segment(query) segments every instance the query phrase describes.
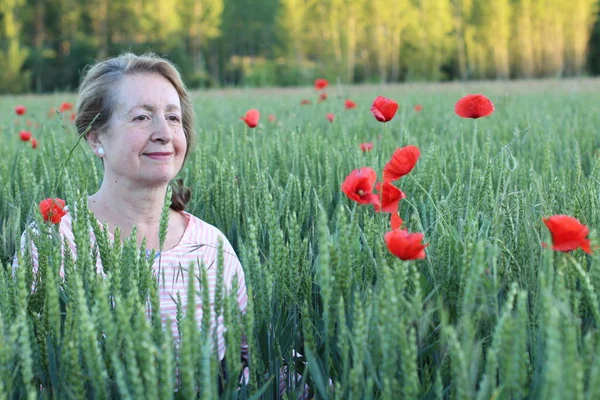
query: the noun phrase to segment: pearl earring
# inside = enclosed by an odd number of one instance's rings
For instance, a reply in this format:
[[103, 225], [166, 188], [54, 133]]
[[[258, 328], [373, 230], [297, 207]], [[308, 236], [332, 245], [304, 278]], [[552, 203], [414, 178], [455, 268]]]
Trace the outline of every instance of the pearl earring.
[[101, 147], [99, 148], [98, 148], [97, 152], [99, 156], [104, 156], [105, 154], [105, 152], [103, 148]]

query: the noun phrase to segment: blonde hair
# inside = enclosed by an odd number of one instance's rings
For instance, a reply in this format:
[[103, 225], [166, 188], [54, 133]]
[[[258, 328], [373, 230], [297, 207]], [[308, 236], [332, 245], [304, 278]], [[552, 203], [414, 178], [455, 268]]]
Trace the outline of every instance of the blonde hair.
[[[170, 82], [178, 93], [182, 109], [182, 126], [187, 142], [185, 161], [194, 142], [195, 136], [194, 124], [195, 116], [190, 94], [184, 83], [178, 70], [171, 62], [153, 53], [145, 53], [139, 56], [129, 52], [104, 60], [87, 67], [79, 88], [75, 124], [79, 135], [83, 134], [91, 123], [91, 129], [101, 133], [105, 130], [109, 122], [117, 102], [114, 92], [117, 83], [126, 76], [137, 74], [152, 73], [160, 74]], [[172, 185], [173, 193], [171, 208], [177, 211], [182, 211], [191, 197], [191, 190], [178, 180], [176, 184]]]

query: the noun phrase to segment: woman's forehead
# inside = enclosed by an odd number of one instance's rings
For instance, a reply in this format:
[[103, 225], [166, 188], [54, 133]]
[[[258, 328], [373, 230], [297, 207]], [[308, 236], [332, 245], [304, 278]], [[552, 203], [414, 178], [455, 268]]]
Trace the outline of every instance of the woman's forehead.
[[136, 74], [125, 76], [119, 83], [115, 91], [116, 99], [127, 111], [135, 107], [142, 107], [152, 109], [157, 107], [175, 109], [180, 109], [180, 100], [177, 91], [168, 79], [159, 74]]

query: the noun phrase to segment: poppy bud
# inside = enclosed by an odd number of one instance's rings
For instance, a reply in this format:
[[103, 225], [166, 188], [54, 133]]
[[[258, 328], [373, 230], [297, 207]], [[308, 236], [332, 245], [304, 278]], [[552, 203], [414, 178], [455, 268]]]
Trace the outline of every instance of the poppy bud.
[[21, 140], [26, 142], [30, 140], [32, 136], [32, 133], [29, 131], [23, 130], [19, 132], [19, 135]]
[[26, 110], [25, 106], [21, 105], [19, 105], [15, 107], [15, 113], [18, 115], [24, 115], [26, 111]]
[[488, 98], [481, 94], [469, 94], [458, 100], [455, 106], [455, 113], [461, 117], [475, 119], [487, 116], [493, 113], [494, 109], [494, 105]]
[[398, 103], [391, 99], [382, 96], [378, 96], [375, 100], [371, 108], [371, 111], [377, 120], [384, 123], [392, 120], [396, 113], [398, 108]]
[[249, 109], [244, 117], [240, 117], [241, 120], [245, 121], [248, 127], [253, 128], [257, 126], [259, 122], [260, 117], [260, 113], [258, 110], [254, 109]]

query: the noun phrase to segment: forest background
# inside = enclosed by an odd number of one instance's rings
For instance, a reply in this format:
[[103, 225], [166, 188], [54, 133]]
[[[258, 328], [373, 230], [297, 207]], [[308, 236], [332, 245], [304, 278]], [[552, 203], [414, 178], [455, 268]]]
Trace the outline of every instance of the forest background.
[[242, 86], [251, 87], [308, 85], [317, 77], [325, 77], [335, 83], [366, 83], [564, 77], [600, 74], [600, 8], [597, 0], [384, 0], [0, 0], [0, 93], [73, 91], [78, 85], [82, 70], [90, 62], [129, 50], [138, 53], [150, 50], [167, 57], [178, 65], [191, 88]]

